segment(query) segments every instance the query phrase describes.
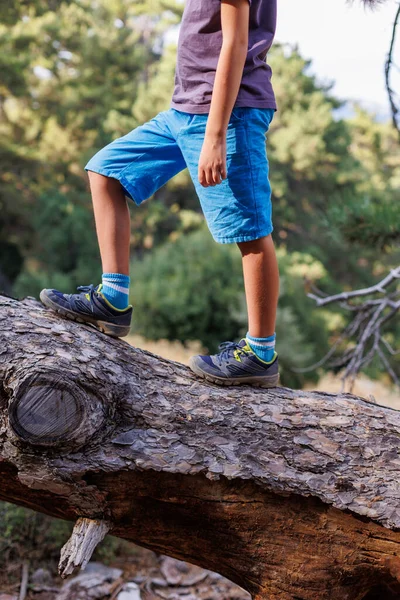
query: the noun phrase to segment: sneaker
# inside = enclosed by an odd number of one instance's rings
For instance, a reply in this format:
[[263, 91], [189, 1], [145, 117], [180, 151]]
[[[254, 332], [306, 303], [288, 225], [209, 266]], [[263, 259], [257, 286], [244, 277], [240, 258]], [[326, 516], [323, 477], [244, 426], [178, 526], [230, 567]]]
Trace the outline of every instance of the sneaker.
[[104, 333], [113, 337], [123, 337], [129, 334], [133, 309], [130, 304], [126, 309], [117, 309], [109, 302], [101, 292], [102, 283], [95, 287], [92, 284], [88, 286], [82, 286], [76, 287], [80, 294], [64, 294], [54, 289], [43, 289], [40, 294], [40, 299], [45, 306], [55, 311], [59, 314], [63, 316], [81, 323], [90, 323], [94, 325]]
[[276, 352], [272, 361], [268, 363], [258, 358], [248, 344], [244, 337], [238, 343], [234, 342], [224, 342], [218, 346], [223, 351], [214, 355], [200, 355], [192, 356], [189, 361], [189, 365], [193, 372], [208, 381], [221, 385], [231, 385], [250, 384], [259, 387], [275, 387], [278, 383], [279, 379], [278, 362], [278, 356]]

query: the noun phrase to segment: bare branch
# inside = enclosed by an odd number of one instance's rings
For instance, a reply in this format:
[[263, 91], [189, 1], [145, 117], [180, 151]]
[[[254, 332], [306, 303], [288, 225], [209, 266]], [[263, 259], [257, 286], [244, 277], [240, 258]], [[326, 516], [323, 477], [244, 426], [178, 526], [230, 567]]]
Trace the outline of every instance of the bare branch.
[[382, 341], [391, 355], [395, 355], [400, 354], [400, 350], [395, 351], [389, 343], [388, 341], [383, 338], [382, 337]]
[[[365, 6], [372, 9], [377, 7], [385, 2], [385, 0], [361, 0], [361, 1], [364, 5]], [[354, 0], [347, 0], [349, 4], [353, 4], [354, 2]]]
[[[320, 360], [312, 365], [308, 367], [300, 368], [301, 367], [291, 368], [292, 371], [298, 373], [302, 373], [311, 371], [326, 363], [329, 358], [334, 354], [334, 352], [339, 344], [346, 339], [351, 337], [356, 331], [360, 325], [362, 320], [362, 316], [358, 315], [346, 328], [339, 338], [335, 342], [326, 355]], [[340, 366], [344, 357], [343, 356], [340, 358], [340, 362], [331, 362], [330, 365], [333, 366]], [[344, 363], [347, 364], [347, 358]]]
[[[362, 369], [369, 365], [375, 356], [379, 358], [395, 383], [399, 384], [400, 380], [384, 354], [385, 349], [391, 357], [398, 354], [384, 338], [383, 328], [400, 310], [400, 286], [389, 292], [387, 288], [392, 284], [400, 279], [400, 267], [391, 270], [387, 276], [375, 285], [371, 287], [328, 296], [313, 285], [311, 287], [314, 293], [306, 294], [311, 298], [315, 300], [318, 306], [326, 305], [334, 302], [353, 313], [353, 318], [325, 356], [320, 361], [306, 368], [294, 368], [293, 371], [301, 373], [313, 370], [324, 364], [329, 367], [337, 369], [345, 368], [342, 378], [343, 385], [342, 392], [346, 381], [350, 383], [351, 392], [357, 375]], [[379, 298], [368, 299], [357, 304], [351, 304], [347, 301], [360, 297], [363, 298], [372, 294], [380, 294]], [[347, 340], [347, 347], [339, 357], [334, 357], [335, 350]]]
[[343, 292], [339, 294], [322, 298], [317, 297], [313, 294], [307, 294], [307, 296], [315, 300], [316, 300], [317, 306], [322, 306], [333, 302], [337, 302], [341, 300], [347, 300], [351, 298], [368, 295], [372, 294], [376, 292], [385, 293], [385, 288], [389, 286], [395, 279], [400, 279], [400, 266], [395, 269], [392, 269], [388, 275], [379, 283], [369, 288], [347, 292]]
[[400, 387], [400, 381], [396, 374], [391, 367], [385, 356], [383, 352], [379, 347], [378, 349], [378, 353], [385, 367], [389, 373], [396, 384]]

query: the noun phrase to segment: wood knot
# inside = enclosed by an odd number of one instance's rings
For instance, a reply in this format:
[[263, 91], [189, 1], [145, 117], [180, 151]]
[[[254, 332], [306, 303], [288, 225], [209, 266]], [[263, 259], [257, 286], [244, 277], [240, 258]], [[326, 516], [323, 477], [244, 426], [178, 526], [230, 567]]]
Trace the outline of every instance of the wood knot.
[[30, 444], [50, 447], [55, 446], [66, 446], [76, 448], [82, 446], [101, 427], [105, 419], [105, 411], [100, 400], [88, 393], [78, 384], [59, 373], [44, 373], [27, 377], [14, 391], [13, 398], [9, 405], [9, 421], [14, 434], [21, 440]]

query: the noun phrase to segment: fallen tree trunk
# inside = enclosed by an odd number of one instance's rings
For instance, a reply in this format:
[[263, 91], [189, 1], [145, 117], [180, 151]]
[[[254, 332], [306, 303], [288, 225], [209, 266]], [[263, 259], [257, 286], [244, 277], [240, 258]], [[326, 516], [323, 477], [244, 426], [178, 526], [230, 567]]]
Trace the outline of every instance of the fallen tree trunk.
[[188, 368], [104, 335], [91, 327], [63, 320], [31, 298], [20, 301], [0, 295], [0, 499], [77, 523], [70, 541], [63, 547], [59, 572], [65, 576], [88, 561], [94, 546], [107, 532], [153, 550], [217, 571], [249, 591], [255, 599], [303, 600], [370, 599], [388, 600], [400, 597], [400, 540], [399, 473], [400, 413], [349, 394], [306, 392], [279, 387], [268, 390], [248, 386], [225, 388], [199, 381]]

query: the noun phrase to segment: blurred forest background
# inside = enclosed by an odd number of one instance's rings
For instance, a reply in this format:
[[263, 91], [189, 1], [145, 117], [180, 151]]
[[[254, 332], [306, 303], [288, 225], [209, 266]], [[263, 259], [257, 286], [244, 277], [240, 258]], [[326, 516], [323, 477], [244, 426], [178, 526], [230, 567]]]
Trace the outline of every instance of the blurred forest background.
[[[72, 293], [77, 285], [100, 282], [101, 270], [87, 176], [83, 166], [98, 149], [170, 107], [177, 47], [163, 44], [163, 34], [181, 19], [183, 5], [174, 0], [48, 1], [37, 0], [3, 5], [1, 30], [0, 149], [2, 168], [0, 183], [0, 287], [16, 296], [37, 295], [43, 287], [54, 287]], [[273, 193], [274, 236], [281, 270], [281, 292], [277, 327], [283, 384], [294, 388], [317, 382], [324, 369], [298, 374], [290, 367], [305, 367], [321, 360], [345, 325], [348, 315], [338, 307], [320, 308], [305, 293], [312, 282], [327, 294], [368, 286], [380, 280], [393, 267], [400, 265], [399, 238], [400, 145], [391, 123], [378, 123], [372, 115], [357, 107], [349, 120], [337, 117], [342, 103], [309, 73], [309, 63], [296, 51], [276, 45], [270, 56], [279, 108], [267, 137]], [[206, 227], [188, 170], [181, 172], [139, 208], [131, 204], [132, 302], [135, 307], [133, 333], [150, 340], [198, 341], [211, 352], [216, 350], [219, 342], [246, 334], [247, 325], [240, 256], [236, 245], [216, 245]], [[382, 365], [372, 362], [367, 373], [372, 378], [382, 376]], [[400, 324], [390, 323], [389, 342], [399, 339]]]
[[[0, 289], [17, 297], [37, 294], [46, 286], [72, 293], [77, 285], [100, 282], [101, 270], [87, 176], [83, 167], [98, 149], [170, 107], [177, 46], [163, 44], [163, 34], [181, 19], [183, 5], [173, 0], [45, 0], [1, 3], [2, 22], [0, 26]], [[273, 193], [274, 234], [281, 274], [281, 293], [276, 331], [284, 385], [297, 388], [315, 385], [325, 372], [323, 367], [299, 374], [291, 367], [307, 367], [324, 357], [347, 323], [349, 315], [338, 306], [321, 309], [306, 295], [313, 283], [327, 295], [373, 285], [400, 263], [400, 212], [398, 208], [400, 185], [400, 143], [391, 122], [380, 122], [357, 105], [349, 118], [343, 118], [342, 102], [310, 73], [310, 64], [294, 49], [276, 45], [269, 56], [279, 108], [267, 137]], [[216, 245], [206, 227], [192, 182], [185, 169], [139, 208], [132, 204], [131, 257], [131, 301], [134, 306], [133, 340], [149, 342], [161, 339], [185, 345], [196, 342], [211, 353], [221, 341], [245, 335], [247, 326], [240, 255], [236, 245]], [[34, 559], [52, 555], [51, 544], [67, 538], [72, 525], [63, 523], [0, 503], [0, 569], [35, 549]], [[372, 380], [390, 381], [379, 363], [373, 360], [365, 373]], [[392, 320], [385, 335], [393, 346], [400, 337], [400, 322]], [[399, 372], [400, 357], [393, 357], [394, 368]], [[44, 528], [53, 526], [50, 543]]]

